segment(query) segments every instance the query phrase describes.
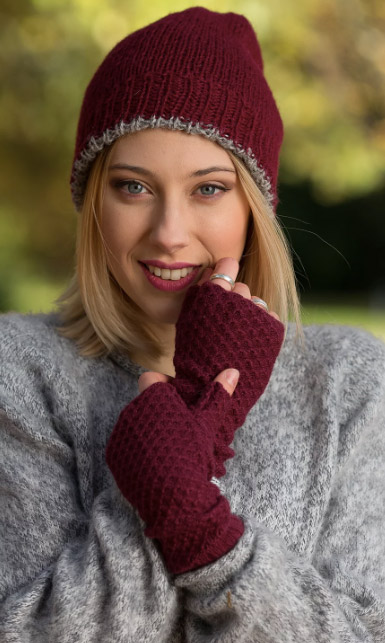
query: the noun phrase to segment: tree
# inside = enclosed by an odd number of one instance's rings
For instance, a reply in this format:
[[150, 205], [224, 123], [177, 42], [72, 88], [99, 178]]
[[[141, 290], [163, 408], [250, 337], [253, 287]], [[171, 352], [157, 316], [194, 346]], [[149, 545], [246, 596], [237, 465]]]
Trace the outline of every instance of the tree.
[[[180, 10], [196, 3], [178, 0], [144, 4], [134, 0], [115, 0], [29, 0], [3, 0], [0, 12], [0, 82], [3, 90], [0, 96], [0, 159], [3, 170], [0, 175], [0, 231], [4, 247], [0, 267], [1, 273], [39, 271], [61, 280], [71, 272], [76, 218], [70, 199], [68, 184], [78, 114], [85, 87], [97, 65], [112, 46], [128, 33], [169, 12]], [[384, 184], [385, 168], [385, 6], [382, 0], [269, 0], [238, 0], [235, 10], [247, 16], [255, 27], [264, 53], [266, 73], [280, 108], [286, 128], [281, 167], [281, 182], [291, 184], [308, 182], [317, 201], [327, 203], [336, 203], [371, 192]], [[221, 11], [234, 11], [233, 1], [213, 1], [204, 3], [208, 8]]]

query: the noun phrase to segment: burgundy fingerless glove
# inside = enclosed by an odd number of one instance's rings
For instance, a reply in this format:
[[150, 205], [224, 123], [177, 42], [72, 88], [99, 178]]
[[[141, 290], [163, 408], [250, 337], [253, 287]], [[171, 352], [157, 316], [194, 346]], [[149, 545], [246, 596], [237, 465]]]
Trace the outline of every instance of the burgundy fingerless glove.
[[[211, 481], [212, 476], [225, 475], [224, 461], [233, 455], [230, 445], [236, 429], [242, 425], [248, 412], [262, 394], [268, 382], [284, 336], [284, 326], [253, 303], [210, 282], [194, 287], [188, 291], [177, 326], [175, 359], [176, 377], [171, 384], [158, 383], [150, 387], [123, 409], [107, 446], [107, 462], [123, 495], [135, 507], [146, 524], [146, 534], [158, 541], [169, 572], [178, 573], [192, 570], [216, 560], [233, 548], [245, 529], [242, 521], [231, 513], [228, 501]], [[240, 372], [239, 382], [232, 397], [214, 379], [224, 368], [237, 368]]]
[[176, 327], [176, 344], [174, 360], [176, 375], [173, 384], [187, 404], [193, 403], [204, 387], [226, 368], [237, 368], [240, 373], [239, 381], [231, 399], [229, 411], [217, 433], [214, 447], [215, 463], [214, 474], [217, 478], [225, 474], [224, 461], [235, 454], [229, 446], [233, 440], [235, 432], [244, 422], [247, 414], [263, 393], [269, 380], [284, 337], [284, 326], [260, 307], [236, 293], [226, 291], [218, 285], [209, 281], [200, 286], [193, 286], [188, 291]]
[[107, 445], [107, 462], [124, 497], [135, 507], [146, 524], [146, 535], [158, 541], [167, 567], [171, 573], [181, 573], [195, 569], [218, 559], [234, 547], [244, 530], [242, 520], [231, 513], [228, 501], [211, 481], [216, 465], [214, 454], [214, 443], [218, 427], [224, 423], [232, 399], [219, 383], [210, 382], [192, 404], [187, 405], [173, 385], [164, 383], [156, 383], [148, 388], [123, 409]]

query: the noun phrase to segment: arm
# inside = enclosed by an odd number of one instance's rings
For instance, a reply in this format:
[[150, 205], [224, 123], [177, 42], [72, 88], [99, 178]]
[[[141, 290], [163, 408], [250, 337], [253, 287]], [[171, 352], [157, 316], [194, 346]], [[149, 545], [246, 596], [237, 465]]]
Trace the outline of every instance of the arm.
[[233, 551], [212, 565], [193, 573], [176, 577], [176, 585], [185, 590], [186, 606], [186, 635], [188, 641], [202, 641], [280, 643], [384, 642], [385, 638], [385, 487], [384, 479], [385, 461], [385, 363], [384, 346], [374, 340], [360, 342], [359, 338], [349, 346], [352, 357], [344, 375], [342, 363], [338, 362], [330, 395], [328, 413], [329, 421], [337, 424], [335, 455], [325, 466], [334, 466], [328, 505], [319, 524], [313, 528], [317, 537], [301, 555], [289, 548], [288, 542], [274, 533], [265, 520], [258, 520], [258, 507], [255, 517], [244, 517], [245, 533]]
[[[178, 323], [175, 358], [176, 376], [171, 384], [160, 381], [148, 389], [123, 409], [107, 445], [107, 462], [123, 495], [138, 511], [146, 526], [145, 534], [158, 541], [168, 569], [175, 574], [196, 569], [221, 557], [233, 547], [243, 533], [243, 525], [237, 516], [232, 515], [226, 498], [220, 494], [217, 486], [211, 482], [212, 476], [224, 473], [223, 461], [232, 454], [228, 447], [236, 430], [243, 422], [248, 412], [265, 389], [283, 339], [283, 325], [240, 295], [226, 292], [220, 287], [208, 282], [189, 289]], [[234, 366], [239, 369], [241, 384], [231, 397], [209, 381], [222, 370], [222, 366]]]
[[[365, 341], [361, 346], [354, 341], [349, 347], [350, 357], [341, 391], [332, 390], [327, 417], [331, 412], [341, 416], [333, 418], [330, 439], [335, 442], [335, 460], [347, 452], [334, 471], [328, 509], [321, 516], [322, 522], [313, 528], [320, 538], [301, 555], [289, 548], [288, 541], [278, 536], [264, 520], [258, 520], [258, 508], [255, 516], [242, 516], [245, 526], [245, 533], [232, 550], [215, 562], [191, 573], [178, 575], [174, 583], [185, 591], [187, 640], [204, 642], [257, 641], [261, 643], [322, 643], [370, 641], [384, 642], [385, 638], [385, 558], [384, 523], [385, 487], [383, 480], [385, 460], [385, 384], [384, 380], [385, 362], [383, 346], [377, 342], [371, 345]], [[215, 321], [206, 298], [194, 311], [209, 323], [206, 330], [207, 354], [203, 355], [192, 328], [190, 342], [186, 341], [183, 347], [191, 361], [191, 381], [203, 371], [193, 370], [201, 358], [210, 370], [210, 347], [215, 344]], [[189, 375], [185, 373], [186, 388], [180, 387], [181, 394], [193, 400], [194, 387], [187, 388]], [[232, 362], [215, 364], [215, 369], [231, 365], [242, 371], [242, 364]], [[340, 365], [337, 360], [335, 379], [337, 383], [341, 380]], [[296, 516], [300, 525], [303, 519], [300, 506]], [[304, 388], [310, 402], [312, 392]], [[228, 486], [227, 493], [231, 501], [232, 489]], [[186, 319], [191, 309], [185, 306]], [[330, 467], [333, 461], [327, 461], [323, 466]], [[325, 351], [326, 346], [319, 346], [318, 351]], [[326, 381], [326, 394], [331, 383]], [[197, 296], [205, 291], [196, 289]], [[240, 307], [244, 300], [237, 298]], [[287, 480], [288, 489], [293, 481]], [[320, 378], [323, 369], [320, 363]]]
[[[0, 416], [1, 441], [0, 458], [0, 570], [0, 640], [5, 643], [23, 643], [35, 641], [41, 643], [94, 643], [123, 641], [169, 641], [178, 616], [176, 589], [170, 582], [160, 556], [149, 539], [145, 538], [139, 519], [131, 507], [125, 502], [111, 478], [109, 485], [94, 498], [85, 499], [84, 490], [79, 485], [79, 475], [74, 446], [76, 432], [86, 432], [81, 393], [74, 390], [72, 396], [59, 399], [74, 410], [72, 420], [78, 419], [78, 424], [69, 428], [66, 437], [56, 412], [52, 411], [50, 398], [42, 393], [46, 387], [33, 364], [28, 365], [29, 341], [23, 336], [20, 346], [20, 365], [15, 365], [6, 360], [0, 365], [1, 377], [0, 394], [3, 410]], [[61, 378], [61, 373], [53, 373], [52, 364], [46, 359], [47, 379]]]
[[233, 547], [244, 531], [243, 522], [231, 513], [228, 501], [211, 481], [215, 468], [214, 445], [216, 429], [227, 415], [231, 398], [229, 394], [218, 381], [214, 381], [203, 392], [194, 405], [187, 406], [174, 387], [170, 383], [159, 382], [149, 387], [123, 409], [107, 445], [107, 462], [123, 495], [138, 511], [146, 526], [145, 535], [158, 540], [167, 568], [173, 573], [180, 573], [200, 567], [219, 558]]

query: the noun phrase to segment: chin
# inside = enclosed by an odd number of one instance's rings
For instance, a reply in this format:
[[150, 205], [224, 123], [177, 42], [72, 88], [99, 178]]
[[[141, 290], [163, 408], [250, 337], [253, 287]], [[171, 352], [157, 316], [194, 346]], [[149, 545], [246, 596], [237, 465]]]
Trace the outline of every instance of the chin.
[[173, 325], [175, 326], [178, 320], [186, 293], [180, 294], [177, 297], [173, 296], [165, 298], [161, 301], [148, 302], [144, 312], [147, 314], [150, 323], [157, 324], [162, 324]]

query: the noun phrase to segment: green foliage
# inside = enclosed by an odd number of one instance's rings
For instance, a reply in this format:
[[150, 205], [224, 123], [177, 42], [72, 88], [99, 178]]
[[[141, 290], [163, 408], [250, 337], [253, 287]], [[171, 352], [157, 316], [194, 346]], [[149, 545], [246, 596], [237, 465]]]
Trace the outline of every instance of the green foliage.
[[[68, 183], [73, 151], [77, 118], [84, 90], [97, 65], [111, 47], [128, 33], [172, 11], [177, 11], [197, 4], [180, 0], [159, 0], [155, 4], [133, 0], [2, 0], [0, 11], [0, 83], [3, 90], [0, 94], [0, 195], [0, 228], [3, 251], [0, 261], [1, 280], [0, 297], [7, 305], [13, 305], [13, 288], [8, 274], [47, 274], [59, 283], [70, 275], [73, 261], [75, 216], [70, 198]], [[286, 129], [281, 168], [281, 181], [293, 184], [308, 182], [318, 202], [330, 204], [369, 193], [385, 183], [385, 3], [381, 0], [245, 0], [212, 0], [199, 3], [213, 10], [243, 12], [254, 25], [263, 49], [266, 73], [281, 110]]]

